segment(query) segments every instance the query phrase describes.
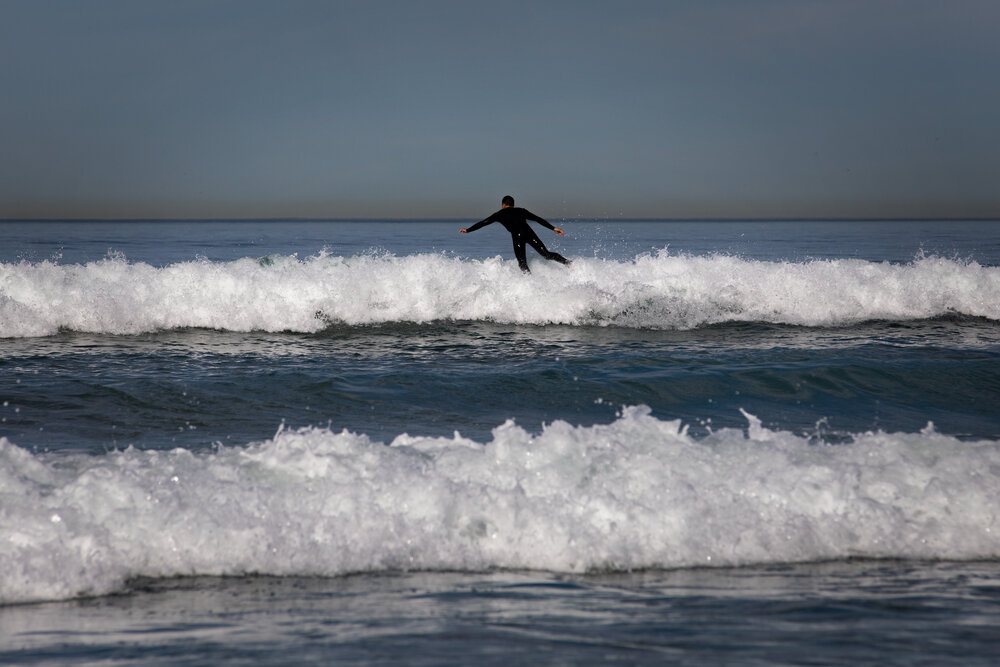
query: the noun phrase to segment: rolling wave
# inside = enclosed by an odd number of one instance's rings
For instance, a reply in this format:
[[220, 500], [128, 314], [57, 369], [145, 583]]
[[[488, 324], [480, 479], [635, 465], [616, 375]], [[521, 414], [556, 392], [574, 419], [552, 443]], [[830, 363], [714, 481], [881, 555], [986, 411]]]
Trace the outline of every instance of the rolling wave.
[[397, 322], [472, 321], [543, 325], [617, 326], [647, 329], [689, 329], [726, 322], [756, 322], [810, 326], [847, 326], [869, 320], [901, 321], [960, 315], [1000, 320], [1000, 268], [933, 256], [917, 258], [907, 264], [879, 263], [852, 259], [787, 262], [754, 261], [731, 256], [686, 256], [659, 252], [620, 262], [578, 257], [570, 267], [536, 261], [531, 275], [522, 275], [514, 262], [500, 259], [468, 260], [444, 254], [331, 256], [246, 258], [230, 262], [190, 261], [159, 267], [115, 257], [85, 264], [43, 262], [0, 263], [0, 337], [48, 336], [63, 330], [112, 334], [132, 334], [182, 328], [200, 328], [234, 331], [315, 332], [331, 325], [371, 325]]
[[534, 436], [510, 421], [494, 429], [491, 442], [399, 435], [388, 446], [356, 434], [319, 428], [279, 431], [272, 440], [208, 452], [124, 450], [96, 456], [33, 454], [0, 437], [0, 603], [59, 599], [120, 591], [131, 577], [264, 574], [336, 576], [349, 573], [400, 570], [480, 571], [497, 568], [581, 572], [801, 562], [859, 557], [968, 560], [1000, 558], [1000, 441], [963, 442], [928, 427], [918, 433], [861, 433], [845, 444], [826, 445], [786, 431], [767, 430], [749, 413], [746, 429], [724, 429], [696, 439], [679, 421], [657, 421], [645, 407], [625, 408], [615, 423], [585, 427], [556, 421]]

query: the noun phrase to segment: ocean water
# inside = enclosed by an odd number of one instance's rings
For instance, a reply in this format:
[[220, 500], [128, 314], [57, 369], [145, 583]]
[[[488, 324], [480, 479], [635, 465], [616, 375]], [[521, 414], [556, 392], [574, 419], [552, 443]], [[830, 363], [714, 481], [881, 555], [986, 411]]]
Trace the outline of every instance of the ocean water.
[[528, 250], [532, 274], [521, 275], [502, 227], [457, 235], [467, 221], [0, 222], [0, 664], [209, 664], [317, 662], [604, 662], [698, 664], [996, 664], [1000, 640], [1000, 223], [992, 221], [567, 221], [566, 239], [538, 230], [549, 247], [573, 259], [570, 267], [546, 262]]

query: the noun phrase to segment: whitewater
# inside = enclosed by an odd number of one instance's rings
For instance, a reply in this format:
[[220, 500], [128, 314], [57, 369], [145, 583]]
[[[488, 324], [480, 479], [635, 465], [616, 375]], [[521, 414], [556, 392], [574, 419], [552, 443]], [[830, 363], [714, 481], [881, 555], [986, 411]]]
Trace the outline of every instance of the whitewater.
[[0, 223], [0, 663], [233, 663], [424, 662], [652, 662], [794, 664], [817, 662], [817, 646], [830, 664], [994, 664], [1000, 596], [1000, 225], [993, 221], [558, 221], [568, 236], [545, 235], [547, 246], [574, 261], [566, 267], [528, 253], [531, 274], [521, 274], [502, 228], [458, 234], [470, 221], [125, 221]]
[[472, 321], [538, 325], [613, 326], [663, 330], [690, 329], [727, 322], [754, 322], [807, 326], [847, 326], [871, 320], [907, 321], [957, 315], [1000, 321], [1000, 268], [957, 258], [921, 255], [906, 263], [876, 262], [859, 259], [835, 259], [798, 262], [752, 260], [730, 255], [691, 256], [662, 250], [625, 260], [577, 258], [570, 267], [537, 264], [529, 281], [510, 260], [497, 257], [470, 260], [444, 253], [399, 256], [389, 253], [339, 256], [321, 252], [311, 256], [280, 255], [224, 261], [192, 260], [159, 267], [119, 255], [80, 264], [65, 264], [50, 260], [0, 263], [0, 338], [49, 336], [63, 330], [119, 335], [188, 328], [201, 328], [231, 331], [316, 332], [334, 324], [369, 325], [397, 322]]
[[873, 558], [974, 560], [1000, 558], [1000, 441], [964, 442], [935, 432], [932, 426], [913, 434], [875, 432], [859, 434], [849, 444], [831, 445], [765, 427], [748, 413], [746, 430], [724, 429], [698, 440], [679, 421], [658, 421], [646, 407], [633, 407], [611, 424], [580, 427], [556, 421], [535, 437], [511, 421], [497, 427], [490, 442], [400, 435], [387, 445], [350, 432], [316, 428], [282, 430], [269, 440], [241, 447], [218, 447], [212, 452], [123, 450], [100, 456], [57, 457], [32, 454], [0, 438], [0, 604], [119, 592], [135, 577], [249, 574], [335, 576], [349, 573], [410, 570], [477, 571], [500, 569], [588, 572]]

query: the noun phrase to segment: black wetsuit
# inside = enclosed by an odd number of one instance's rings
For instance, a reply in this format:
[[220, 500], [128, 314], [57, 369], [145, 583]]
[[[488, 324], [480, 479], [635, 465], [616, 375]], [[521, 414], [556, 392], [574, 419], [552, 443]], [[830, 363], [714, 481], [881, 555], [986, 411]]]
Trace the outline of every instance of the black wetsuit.
[[530, 244], [542, 257], [569, 265], [569, 260], [557, 253], [549, 251], [541, 240], [528, 224], [526, 220], [533, 220], [554, 231], [554, 226], [542, 218], [521, 207], [508, 207], [501, 209], [490, 216], [470, 226], [466, 231], [472, 232], [494, 222], [499, 222], [511, 233], [515, 255], [522, 271], [528, 272], [529, 268], [526, 260], [525, 243]]

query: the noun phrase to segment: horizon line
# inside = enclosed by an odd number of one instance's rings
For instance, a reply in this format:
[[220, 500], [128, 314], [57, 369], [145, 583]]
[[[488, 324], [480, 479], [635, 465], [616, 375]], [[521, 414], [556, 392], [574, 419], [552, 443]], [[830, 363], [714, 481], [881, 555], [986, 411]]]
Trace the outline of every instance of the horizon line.
[[[550, 220], [586, 222], [854, 222], [985, 221], [1000, 221], [1000, 216], [918, 216], [784, 216], [780, 217], [764, 216], [735, 217], [729, 216], [689, 217], [597, 217], [585, 216], [559, 217], [551, 216]], [[271, 217], [52, 217], [1, 217], [0, 223], [23, 222], [460, 222], [474, 219], [469, 217]]]

